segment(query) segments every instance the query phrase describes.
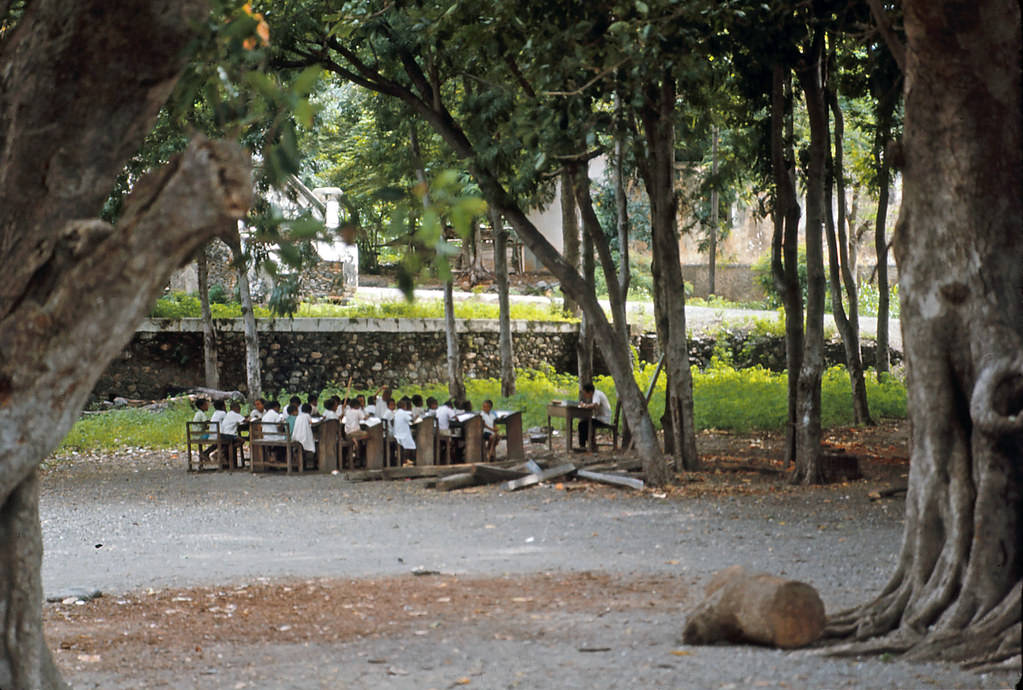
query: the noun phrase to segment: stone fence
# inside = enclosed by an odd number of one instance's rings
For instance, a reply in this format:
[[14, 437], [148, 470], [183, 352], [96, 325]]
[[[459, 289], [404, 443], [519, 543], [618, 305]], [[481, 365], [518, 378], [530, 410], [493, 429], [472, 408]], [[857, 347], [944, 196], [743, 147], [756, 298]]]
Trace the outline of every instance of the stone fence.
[[[258, 319], [263, 389], [270, 393], [286, 390], [294, 392], [317, 391], [330, 385], [343, 386], [350, 378], [358, 388], [446, 381], [446, 345], [443, 319]], [[129, 344], [102, 375], [93, 392], [93, 398], [106, 399], [116, 395], [133, 398], [156, 399], [186, 388], [203, 385], [203, 343], [201, 319], [146, 319]], [[578, 327], [575, 323], [514, 321], [512, 325], [515, 367], [532, 368], [551, 366], [560, 371], [574, 371]], [[456, 324], [466, 378], [498, 378], [500, 374], [497, 320], [459, 320]], [[242, 319], [217, 319], [216, 323], [221, 389], [246, 391], [244, 335]]]

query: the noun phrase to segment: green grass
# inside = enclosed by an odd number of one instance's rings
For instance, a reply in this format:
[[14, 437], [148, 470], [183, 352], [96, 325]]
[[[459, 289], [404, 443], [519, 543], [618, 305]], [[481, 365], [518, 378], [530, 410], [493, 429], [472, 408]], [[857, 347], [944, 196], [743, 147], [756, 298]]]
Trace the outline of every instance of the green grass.
[[[759, 368], [737, 369], [715, 360], [706, 371], [693, 370], [696, 425], [700, 429], [717, 429], [741, 432], [782, 429], [786, 418], [786, 375]], [[163, 411], [153, 412], [137, 409], [115, 410], [85, 417], [76, 424], [57, 450], [58, 455], [75, 451], [112, 451], [126, 447], [166, 448], [183, 446], [185, 423], [195, 412], [183, 401]], [[483, 399], [492, 399], [497, 409], [522, 409], [524, 428], [546, 424], [546, 405], [553, 399], [575, 400], [577, 396], [577, 382], [574, 376], [548, 371], [517, 371], [517, 393], [509, 399], [500, 398], [500, 382], [496, 379], [466, 380], [468, 397], [477, 411]], [[839, 366], [828, 369], [824, 374], [822, 386], [822, 423], [825, 428], [853, 424], [850, 384], [845, 369]], [[906, 414], [906, 394], [903, 382], [888, 375], [879, 384], [872, 372], [868, 372], [867, 385], [871, 414], [876, 418], [904, 418]], [[448, 397], [446, 384], [437, 383], [420, 386], [404, 386], [395, 391], [397, 397], [419, 393], [425, 399], [432, 395], [442, 401]], [[651, 400], [650, 411], [656, 425], [663, 413], [665, 383], [662, 375]], [[595, 384], [607, 394], [613, 406], [616, 402], [615, 387], [609, 376], [596, 378]], [[646, 364], [636, 371], [637, 381], [644, 392], [655, 369], [654, 364]], [[321, 393], [321, 400], [332, 394], [344, 395], [344, 388], [329, 387]], [[376, 391], [352, 389], [351, 394], [371, 394]], [[282, 402], [291, 396], [291, 392], [280, 394]]]

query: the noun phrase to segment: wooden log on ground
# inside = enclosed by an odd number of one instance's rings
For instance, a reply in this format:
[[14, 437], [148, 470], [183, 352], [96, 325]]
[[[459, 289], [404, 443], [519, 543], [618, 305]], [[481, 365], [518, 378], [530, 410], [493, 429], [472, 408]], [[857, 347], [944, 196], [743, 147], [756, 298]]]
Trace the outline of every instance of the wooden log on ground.
[[531, 470], [511, 468], [506, 468], [494, 465], [486, 464], [477, 464], [472, 467], [472, 473], [478, 484], [489, 484], [518, 479], [531, 473]]
[[462, 472], [449, 475], [438, 480], [436, 484], [436, 489], [443, 491], [450, 491], [458, 489], [470, 487], [478, 484], [478, 483], [472, 472]]
[[733, 566], [715, 574], [706, 589], [707, 598], [692, 611], [686, 621], [682, 637], [686, 644], [711, 644], [717, 642], [746, 642], [789, 649], [806, 646], [819, 639], [824, 629], [825, 615], [824, 605], [815, 589], [807, 584], [762, 573], [748, 573], [742, 566]]
[[882, 498], [891, 497], [901, 493], [907, 493], [908, 489], [908, 485], [899, 485], [881, 489], [868, 493], [868, 498], [872, 501], [882, 500]]
[[232, 400], [245, 401], [245, 396], [239, 391], [227, 391], [203, 387], [195, 387], [188, 390], [190, 396], [206, 398], [212, 400]]
[[508, 481], [501, 485], [501, 489], [505, 491], [514, 491], [539, 484], [539, 483], [571, 474], [576, 471], [575, 465], [569, 463], [562, 465], [537, 473], [530, 474], [518, 479]]
[[576, 470], [576, 477], [580, 479], [584, 479], [596, 482], [638, 490], [642, 490], [645, 485], [643, 480], [612, 474], [602, 473], [584, 469]]
[[[455, 464], [448, 465], [411, 466], [349, 471], [345, 473], [345, 478], [351, 481], [395, 480], [439, 477], [443, 477], [458, 473], [471, 472], [474, 466], [473, 464]], [[496, 467], [508, 467], [518, 463], [512, 461], [504, 461], [491, 464]]]

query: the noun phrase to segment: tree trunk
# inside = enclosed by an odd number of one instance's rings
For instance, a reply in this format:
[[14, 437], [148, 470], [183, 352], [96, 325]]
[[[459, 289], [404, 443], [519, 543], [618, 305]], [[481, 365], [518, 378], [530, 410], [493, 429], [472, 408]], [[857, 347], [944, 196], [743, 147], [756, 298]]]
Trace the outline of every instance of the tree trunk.
[[887, 268], [888, 260], [887, 219], [890, 189], [890, 161], [887, 147], [891, 139], [891, 119], [895, 100], [891, 98], [886, 101], [882, 101], [878, 109], [879, 118], [874, 148], [874, 154], [878, 177], [878, 201], [874, 232], [875, 251], [877, 259], [876, 272], [878, 296], [878, 306], [876, 336], [875, 372], [879, 379], [890, 370], [889, 335], [889, 319], [890, 309], [889, 282]]
[[444, 283], [444, 307], [445, 325], [446, 359], [448, 378], [448, 388], [450, 396], [457, 401], [465, 400], [465, 388], [462, 375], [460, 350], [457, 338], [456, 322], [454, 312], [453, 287], [453, 281], [449, 279]]
[[[844, 143], [844, 123], [836, 92], [829, 83], [827, 98], [835, 120], [834, 139], [834, 154], [828, 167], [831, 172], [826, 189], [826, 235], [829, 258], [829, 283], [831, 291], [833, 315], [842, 340], [851, 387], [855, 424], [874, 424], [870, 417], [860, 346], [858, 315], [858, 298], [856, 284], [850, 267], [846, 230], [846, 210], [843, 149]], [[833, 188], [837, 194], [838, 217], [836, 222], [833, 212]], [[848, 300], [848, 316], [843, 303], [843, 287]]]
[[224, 235], [225, 241], [231, 249], [238, 282], [239, 296], [243, 322], [246, 359], [246, 379], [248, 397], [250, 404], [262, 396], [261, 381], [261, 366], [257, 323], [254, 314], [248, 277], [248, 263], [242, 247], [240, 235], [237, 230]]
[[[573, 189], [572, 171], [567, 165], [560, 175], [560, 201], [563, 244], [563, 254], [567, 262], [578, 269], [580, 265], [580, 230], [575, 195]], [[579, 307], [566, 293], [563, 298], [563, 308], [565, 312], [579, 315]]]
[[139, 0], [116, 6], [94, 0], [72, 3], [37, 0], [0, 44], [0, 263], [5, 277], [0, 292], [0, 525], [0, 613], [0, 688], [63, 688], [42, 634], [41, 534], [38, 513], [37, 466], [72, 427], [101, 373], [128, 341], [174, 269], [182, 265], [231, 217], [243, 215], [252, 194], [244, 155], [235, 149], [198, 141], [157, 174], [139, 179], [116, 228], [87, 217], [99, 211], [118, 174], [155, 123], [157, 112], [177, 82], [191, 28], [206, 18], [207, 8], [201, 1], [168, 5]]
[[[592, 316], [584, 312], [581, 315], [579, 335], [577, 346], [577, 357], [580, 387], [586, 383], [592, 383], [593, 375], [594, 330], [591, 324]], [[582, 275], [587, 286], [588, 294], [596, 301], [594, 250], [592, 239], [588, 233], [584, 233], [581, 238], [581, 252]], [[615, 346], [620, 347], [620, 343], [616, 342]]]
[[718, 158], [718, 129], [714, 126], [712, 136], [712, 175], [714, 179], [710, 197], [710, 223], [708, 243], [709, 260], [708, 271], [708, 295], [716, 294], [716, 261], [719, 215], [719, 198], [717, 186]]
[[[772, 274], [776, 287], [782, 298], [785, 314], [785, 332], [787, 375], [786, 465], [795, 462], [796, 452], [797, 386], [803, 351], [803, 303], [798, 271], [798, 226], [800, 211], [795, 191], [791, 127], [791, 92], [788, 68], [775, 64], [772, 79], [771, 124], [772, 175], [775, 192], [775, 207], [773, 213], [774, 230], [772, 240]], [[786, 137], [787, 128], [791, 134]]]
[[823, 29], [817, 28], [804, 64], [797, 72], [805, 98], [810, 129], [809, 164], [806, 173], [806, 218], [805, 231], [807, 275], [807, 301], [805, 334], [802, 361], [797, 384], [796, 421], [796, 464], [793, 481], [798, 483], [815, 484], [824, 482], [823, 466], [821, 462], [821, 383], [824, 364], [824, 336], [823, 321], [826, 283], [823, 264], [823, 239], [826, 163], [829, 140], [827, 128], [827, 108], [823, 88]]
[[495, 277], [498, 291], [499, 309], [499, 345], [501, 380], [501, 394], [505, 399], [515, 394], [515, 377], [513, 355], [513, 347], [510, 323], [510, 310], [507, 247], [508, 232], [505, 228], [503, 219], [500, 213], [491, 207], [489, 212], [494, 238], [494, 255]]
[[196, 260], [199, 297], [200, 297], [203, 333], [204, 372], [205, 386], [212, 389], [219, 389], [218, 353], [216, 333], [212, 319], [209, 299], [208, 262], [206, 247], [203, 247], [198, 254]]
[[1019, 241], [1023, 216], [1023, 112], [1021, 88], [1021, 18], [1017, 1], [989, 0], [955, 4], [908, 0], [904, 4], [908, 43], [905, 93], [904, 198], [894, 245], [899, 268], [911, 441], [911, 456], [903, 546], [893, 578], [874, 602], [832, 618], [830, 633], [862, 640], [885, 635], [865, 648], [911, 652], [911, 657], [957, 660], [980, 666], [1000, 665], [1019, 672], [1023, 561], [1019, 526], [1023, 508], [1020, 463], [1023, 450], [1023, 244]]
[[[131, 338], [136, 326], [156, 298], [172, 272], [231, 219], [242, 215], [252, 189], [239, 152], [202, 141], [195, 143], [167, 170], [141, 180], [127, 202], [122, 221], [114, 228], [98, 221], [67, 221], [57, 233], [59, 238], [30, 282], [20, 286], [24, 299], [7, 306], [0, 319], [0, 389], [6, 404], [0, 407], [0, 446], [5, 449], [0, 467], [0, 529], [6, 555], [0, 562], [0, 610], [4, 611], [4, 642], [0, 649], [0, 687], [59, 688], [49, 655], [42, 649], [40, 555], [35, 468], [71, 428], [100, 374]], [[119, 169], [108, 173], [110, 184]], [[56, 394], [62, 404], [51, 404]]]
[[673, 77], [665, 75], [659, 86], [652, 87], [642, 114], [647, 156], [641, 170], [650, 201], [653, 242], [653, 274], [655, 290], [655, 307], [658, 337], [665, 361], [667, 383], [666, 416], [670, 419], [664, 434], [671, 434], [671, 448], [676, 468], [691, 471], [699, 469], [700, 463], [696, 449], [691, 374], [686, 338], [685, 317], [685, 294], [677, 236], [677, 200], [675, 187], [674, 132], [675, 87]]
[[[619, 129], [615, 137], [614, 172], [616, 219], [616, 229], [619, 246], [619, 268], [618, 287], [624, 304], [627, 300], [631, 279], [629, 243], [630, 234], [629, 230], [628, 199], [626, 190], [624, 169], [625, 149], [625, 144], [622, 124], [619, 122]], [[621, 98], [616, 94], [615, 100], [616, 112], [619, 121], [622, 119], [622, 112]]]

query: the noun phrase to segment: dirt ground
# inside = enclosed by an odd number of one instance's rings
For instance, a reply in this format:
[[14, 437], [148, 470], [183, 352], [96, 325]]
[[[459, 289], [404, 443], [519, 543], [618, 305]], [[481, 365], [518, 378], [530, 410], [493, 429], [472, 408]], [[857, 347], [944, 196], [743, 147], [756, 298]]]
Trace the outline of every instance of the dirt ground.
[[[83, 458], [51, 465], [44, 474], [43, 513], [46, 585], [101, 584], [105, 595], [86, 602], [72, 595], [44, 607], [47, 637], [62, 671], [75, 688], [477, 688], [1009, 687], [1016, 678], [965, 673], [950, 665], [912, 664], [886, 659], [837, 660], [815, 651], [786, 652], [737, 646], [688, 647], [678, 641], [685, 612], [699, 601], [703, 582], [717, 567], [743, 561], [817, 584], [830, 610], [860, 601], [883, 585], [897, 552], [904, 503], [899, 496], [874, 500], [872, 492], [905, 482], [909, 465], [904, 424], [886, 423], [874, 428], [828, 432], [827, 443], [859, 458], [865, 479], [812, 488], [790, 486], [779, 459], [783, 440], [778, 434], [702, 433], [698, 439], [706, 470], [682, 475], [672, 488], [631, 492], [585, 482], [562, 482], [509, 495], [490, 485], [444, 495], [418, 482], [337, 483], [326, 488], [320, 478], [255, 477], [247, 473], [187, 475], [175, 453], [139, 452], [116, 458]], [[190, 537], [222, 518], [227, 530], [257, 523], [263, 514], [268, 519], [251, 530], [271, 533], [250, 556], [238, 558], [245, 546], [219, 542], [200, 554]], [[324, 559], [335, 543], [292, 544], [320, 521], [356, 520], [344, 537], [348, 559]], [[99, 541], [93, 521], [133, 525]], [[345, 510], [322, 513], [322, 504], [338, 500]], [[503, 524], [518, 525], [522, 530], [505, 536]], [[268, 567], [276, 560], [289, 562], [287, 569]], [[240, 508], [240, 493], [253, 505]]]

